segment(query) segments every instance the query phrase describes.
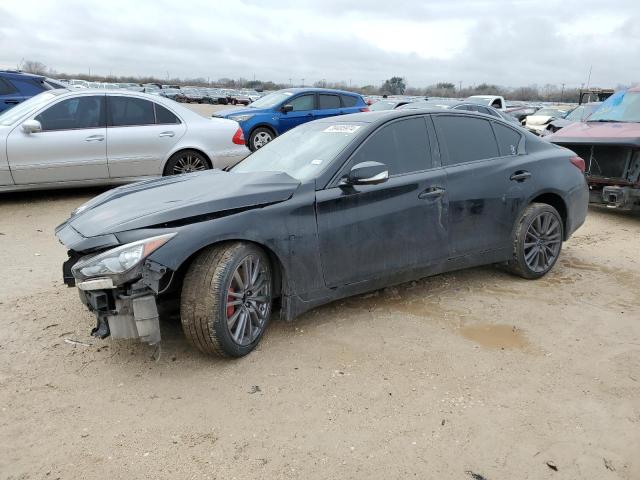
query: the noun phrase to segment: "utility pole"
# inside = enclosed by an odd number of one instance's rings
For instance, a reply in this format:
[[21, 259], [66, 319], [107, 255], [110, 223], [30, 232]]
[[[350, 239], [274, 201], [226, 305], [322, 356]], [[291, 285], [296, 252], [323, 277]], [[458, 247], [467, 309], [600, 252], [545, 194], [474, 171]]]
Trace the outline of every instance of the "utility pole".
[[565, 83], [562, 83], [562, 87], [561, 94], [560, 103], [564, 102], [563, 101], [563, 97], [565, 85]]
[[292, 79], [290, 76], [289, 81], [289, 86], [292, 87]]
[[459, 93], [461, 92], [462, 88], [462, 81], [459, 81]]
[[302, 87], [304, 87], [304, 80], [306, 79], [302, 78], [301, 79], [302, 83]]
[[587, 82], [587, 89], [589, 88], [590, 84], [590, 80], [592, 72], [592, 66], [591, 64], [589, 71]]

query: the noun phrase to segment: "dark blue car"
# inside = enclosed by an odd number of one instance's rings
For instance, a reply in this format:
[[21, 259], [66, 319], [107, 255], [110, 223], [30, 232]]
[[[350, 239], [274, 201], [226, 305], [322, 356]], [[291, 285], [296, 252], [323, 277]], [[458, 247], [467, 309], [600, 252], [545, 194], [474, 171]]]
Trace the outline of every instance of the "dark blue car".
[[358, 112], [368, 111], [368, 106], [360, 95], [350, 92], [338, 90], [310, 88], [292, 88], [277, 91], [260, 98], [245, 108], [221, 111], [213, 116], [235, 120], [240, 124], [249, 148], [254, 151], [260, 148], [277, 136], [299, 125], [310, 121], [333, 116]]
[[17, 71], [12, 71], [0, 70], [0, 112], [8, 109], [23, 101], [44, 91], [59, 88], [64, 88], [64, 86], [43, 76], [24, 73]]

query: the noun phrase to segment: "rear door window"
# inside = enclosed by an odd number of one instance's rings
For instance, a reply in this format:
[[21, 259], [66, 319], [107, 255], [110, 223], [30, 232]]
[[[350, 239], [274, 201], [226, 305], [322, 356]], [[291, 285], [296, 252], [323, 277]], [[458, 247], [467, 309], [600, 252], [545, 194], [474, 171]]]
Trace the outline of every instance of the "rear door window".
[[341, 107], [340, 97], [337, 95], [323, 94], [319, 94], [319, 110], [332, 109], [337, 109]]
[[177, 124], [181, 123], [177, 116], [170, 111], [166, 108], [158, 104], [154, 104], [156, 112], [156, 120], [157, 124]]
[[43, 131], [49, 131], [79, 129], [100, 128], [105, 127], [104, 102], [104, 96], [83, 96], [64, 100], [53, 105], [34, 118], [41, 123]]
[[357, 97], [350, 95], [341, 95], [342, 105], [344, 107], [355, 107], [358, 102], [358, 101]]
[[153, 125], [155, 122], [154, 103], [140, 98], [121, 96], [109, 96], [108, 99], [110, 120], [108, 125], [113, 127], [128, 126]]
[[518, 151], [518, 146], [523, 136], [519, 132], [500, 123], [494, 122], [493, 125], [501, 156], [517, 155]]
[[439, 140], [443, 143], [448, 153], [446, 160], [446, 165], [452, 165], [496, 157], [500, 155], [493, 131], [488, 120], [460, 115], [435, 115], [434, 119], [437, 127]]
[[349, 168], [359, 163], [367, 161], [374, 161], [382, 163], [388, 166], [390, 175], [399, 175], [426, 170], [433, 167], [433, 163], [430, 152], [431, 152], [425, 120], [422, 116], [393, 122], [384, 126], [368, 137], [349, 162]]

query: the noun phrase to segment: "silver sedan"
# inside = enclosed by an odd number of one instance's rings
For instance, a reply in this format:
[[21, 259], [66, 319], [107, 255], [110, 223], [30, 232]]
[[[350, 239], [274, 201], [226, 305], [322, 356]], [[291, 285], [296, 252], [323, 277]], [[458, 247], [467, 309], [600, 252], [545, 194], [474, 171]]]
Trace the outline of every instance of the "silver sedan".
[[223, 119], [203, 117], [169, 99], [135, 92], [95, 90], [72, 90], [61, 89], [44, 92], [0, 114], [0, 191], [43, 189], [104, 184], [120, 184], [151, 177], [185, 173], [213, 168], [223, 168], [237, 163], [249, 154], [241, 130], [236, 122]]

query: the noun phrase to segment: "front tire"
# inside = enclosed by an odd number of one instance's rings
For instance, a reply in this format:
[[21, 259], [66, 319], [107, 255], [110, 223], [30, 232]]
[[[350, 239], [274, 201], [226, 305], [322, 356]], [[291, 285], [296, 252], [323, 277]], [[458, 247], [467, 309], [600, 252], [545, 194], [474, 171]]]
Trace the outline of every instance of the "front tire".
[[264, 146], [275, 138], [275, 136], [271, 130], [263, 127], [259, 127], [252, 131], [250, 135], [249, 142], [249, 146], [252, 151], [255, 151]]
[[260, 341], [270, 319], [272, 303], [272, 278], [271, 267], [268, 256], [258, 247], [247, 243], [228, 243], [207, 248], [194, 260], [184, 279], [180, 307], [183, 330], [189, 342], [205, 354], [226, 357], [241, 357], [251, 352]]
[[539, 203], [532, 203], [524, 211], [516, 224], [513, 239], [513, 257], [507, 264], [509, 270], [513, 273], [526, 279], [537, 279], [547, 274], [554, 266], [560, 254], [564, 235], [562, 219], [556, 209], [547, 204]]

